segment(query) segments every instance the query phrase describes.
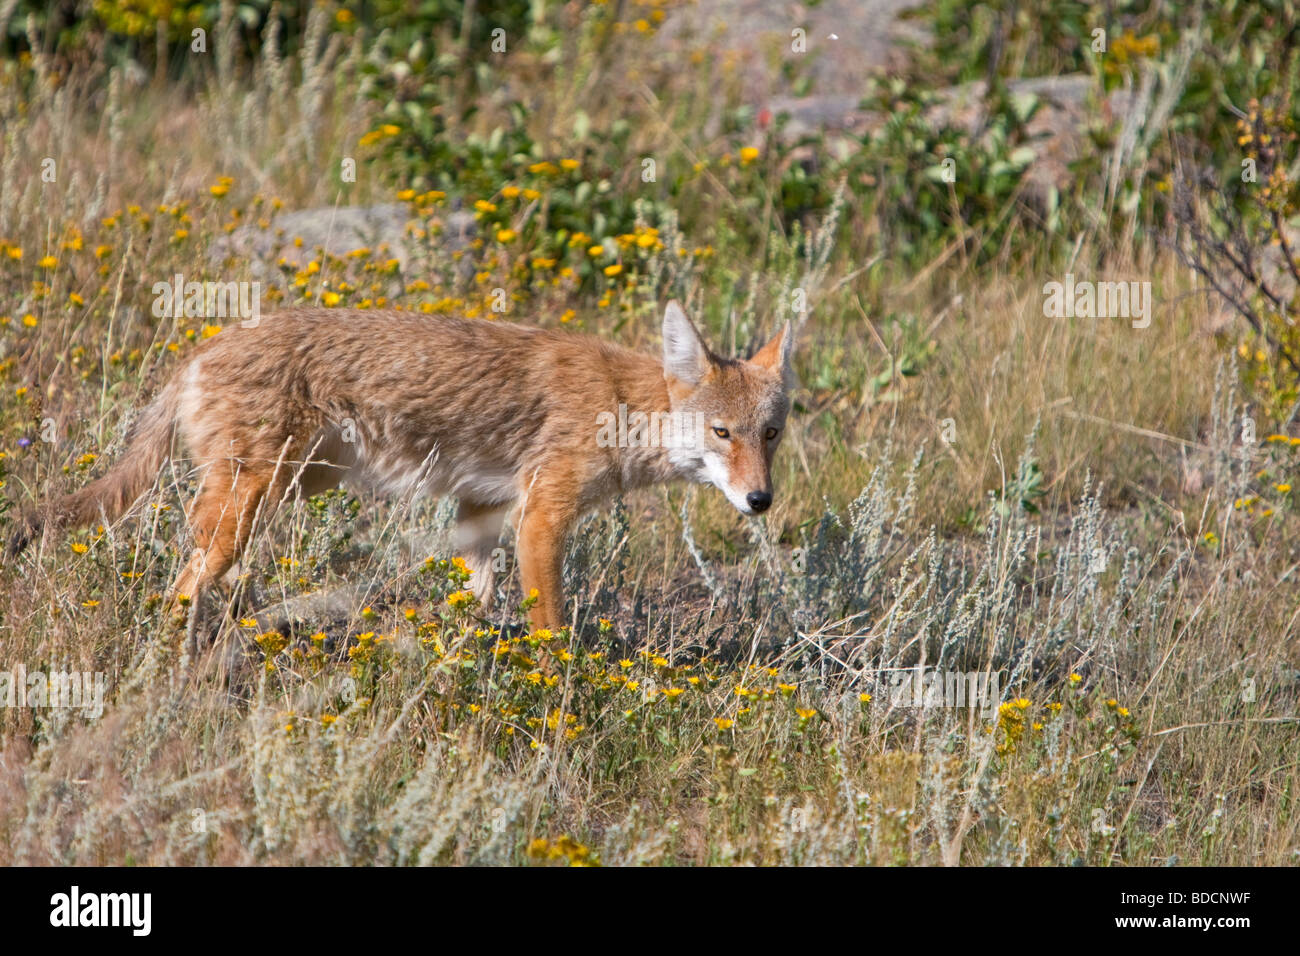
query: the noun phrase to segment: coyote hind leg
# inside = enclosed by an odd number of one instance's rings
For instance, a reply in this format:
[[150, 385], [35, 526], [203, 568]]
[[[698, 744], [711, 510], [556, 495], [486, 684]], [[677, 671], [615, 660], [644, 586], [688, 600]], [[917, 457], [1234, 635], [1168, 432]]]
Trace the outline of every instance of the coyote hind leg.
[[273, 486], [285, 484], [275, 479], [275, 469], [260, 471], [241, 464], [229, 482], [208, 476], [189, 512], [195, 547], [189, 560], [177, 577], [171, 589], [171, 600], [174, 605], [182, 594], [194, 599], [226, 573], [240, 556], [250, 537], [259, 507], [265, 500], [270, 508], [274, 506]]

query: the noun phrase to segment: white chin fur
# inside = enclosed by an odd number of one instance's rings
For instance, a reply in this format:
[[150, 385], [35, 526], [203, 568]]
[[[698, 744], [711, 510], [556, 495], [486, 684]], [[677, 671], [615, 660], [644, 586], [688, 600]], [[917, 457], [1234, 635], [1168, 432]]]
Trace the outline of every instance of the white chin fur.
[[752, 516], [756, 514], [745, 499], [743, 494], [736, 493], [727, 486], [721, 462], [708, 457], [684, 460], [678, 463], [684, 475], [698, 483], [712, 485], [722, 492], [730, 504], [743, 515]]
[[753, 516], [755, 513], [743, 496], [737, 494], [730, 489], [722, 485], [714, 483], [723, 493], [727, 499], [738, 511], [747, 516]]
[[708, 477], [708, 481], [720, 490], [734, 507], [743, 514], [752, 517], [755, 513], [746, 500], [745, 495], [737, 492], [728, 486], [723, 478], [710, 467]]

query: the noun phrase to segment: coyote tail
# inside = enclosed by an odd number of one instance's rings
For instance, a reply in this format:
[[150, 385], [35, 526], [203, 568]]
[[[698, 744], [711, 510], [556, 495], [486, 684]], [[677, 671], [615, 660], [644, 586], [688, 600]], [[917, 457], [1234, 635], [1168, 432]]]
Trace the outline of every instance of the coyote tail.
[[120, 517], [151, 485], [170, 454], [180, 399], [180, 389], [173, 379], [153, 400], [130, 430], [127, 449], [107, 473], [79, 490], [62, 496], [50, 504], [25, 516], [8, 542], [7, 555], [11, 559], [21, 553], [32, 540], [40, 536], [46, 528], [58, 529], [88, 525], [100, 517], [110, 521]]

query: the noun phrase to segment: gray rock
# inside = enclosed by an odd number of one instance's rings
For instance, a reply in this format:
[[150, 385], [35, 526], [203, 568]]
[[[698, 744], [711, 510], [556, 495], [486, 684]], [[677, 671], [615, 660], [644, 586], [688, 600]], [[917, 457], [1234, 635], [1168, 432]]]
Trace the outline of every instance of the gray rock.
[[[906, 15], [923, 5], [923, 0], [828, 0], [810, 5], [759, 0], [712, 0], [673, 10], [659, 32], [661, 46], [678, 58], [702, 44], [716, 61], [732, 61], [741, 72], [746, 97], [758, 109], [766, 109], [774, 120], [785, 117], [776, 133], [787, 144], [809, 137], [823, 137], [832, 155], [845, 156], [857, 140], [880, 128], [888, 117], [883, 113], [862, 108], [861, 101], [872, 76], [894, 72], [905, 63], [910, 47], [931, 42], [924, 27]], [[1033, 94], [1041, 104], [1027, 126], [1037, 156], [1028, 172], [1027, 199], [1042, 204], [1053, 189], [1069, 183], [1069, 165], [1091, 147], [1086, 132], [1094, 121], [1123, 120], [1133, 97], [1123, 90], [1098, 98], [1094, 79], [1082, 73], [1011, 81], [1012, 95]], [[986, 84], [978, 82], [940, 91], [940, 103], [927, 114], [931, 122], [979, 135], [985, 122]], [[803, 30], [807, 52], [797, 53], [791, 47], [793, 30]]]
[[[1024, 127], [1036, 156], [1027, 173], [1027, 199], [1043, 206], [1052, 188], [1063, 189], [1071, 180], [1069, 166], [1092, 148], [1088, 135], [1089, 126], [1099, 122], [1107, 124], [1123, 120], [1133, 98], [1126, 90], [1116, 90], [1107, 96], [1099, 94], [1096, 79], [1086, 74], [1064, 75], [1013, 80], [1006, 85], [1010, 96], [1034, 97], [1039, 105]], [[940, 91], [941, 101], [925, 115], [935, 126], [950, 126], [972, 136], [980, 135], [988, 119], [986, 105], [988, 90], [983, 80]]]
[[352, 585], [301, 595], [278, 602], [256, 612], [253, 616], [262, 631], [285, 631], [294, 626], [308, 626], [315, 629], [355, 619], [368, 598], [368, 589], [360, 585]]
[[[296, 268], [304, 268], [320, 250], [347, 263], [342, 276], [354, 283], [361, 281], [363, 262], [346, 258], [351, 251], [370, 248], [372, 260], [397, 259], [399, 266], [393, 285], [400, 291], [403, 276], [411, 276], [412, 265], [430, 256], [448, 258], [456, 251], [466, 252], [476, 234], [476, 223], [471, 213], [456, 209], [424, 221], [413, 218], [408, 205], [397, 203], [372, 206], [326, 207], [277, 214], [265, 229], [249, 223], [212, 245], [209, 255], [213, 264], [219, 267], [235, 264], [245, 265], [251, 278], [285, 289], [290, 281], [279, 264], [282, 259]], [[458, 269], [463, 276], [473, 270], [473, 262], [467, 256]]]
[[[809, 83], [817, 96], [860, 97], [873, 71], [895, 69], [903, 64], [908, 43], [925, 41], [926, 35], [919, 25], [905, 20], [901, 15], [922, 5], [925, 0], [827, 0], [814, 4], [760, 0], [710, 0], [672, 10], [659, 32], [660, 42], [675, 48], [701, 40], [708, 41], [719, 59], [733, 59], [743, 71], [747, 88], [756, 102], [794, 94], [791, 81]], [[792, 48], [794, 30], [803, 30], [805, 52], [797, 53]], [[794, 71], [782, 69], [794, 60]]]
[[[1117, 90], [1106, 96], [1099, 96], [1095, 79], [1083, 73], [1009, 81], [1008, 90], [1011, 96], [1033, 96], [1039, 104], [1026, 125], [1029, 143], [1037, 155], [1027, 173], [1026, 199], [1043, 207], [1052, 188], [1063, 189], [1071, 180], [1069, 166], [1091, 148], [1087, 129], [1096, 122], [1107, 124], [1124, 120], [1134, 98], [1126, 90]], [[855, 97], [844, 95], [822, 95], [803, 97], [775, 97], [767, 105], [774, 117], [786, 116], [779, 133], [788, 142], [810, 135], [826, 135], [829, 150], [842, 154], [852, 138], [861, 138], [881, 128], [888, 116], [878, 111], [862, 109]], [[987, 121], [987, 83], [979, 81], [937, 91], [938, 101], [925, 112], [925, 119], [936, 128], [949, 127], [974, 138], [981, 134]]]

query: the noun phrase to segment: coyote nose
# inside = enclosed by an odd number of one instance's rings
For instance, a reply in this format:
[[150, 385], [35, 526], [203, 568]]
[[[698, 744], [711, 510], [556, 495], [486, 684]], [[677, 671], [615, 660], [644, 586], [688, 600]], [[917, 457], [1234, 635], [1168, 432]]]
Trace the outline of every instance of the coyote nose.
[[772, 495], [768, 492], [755, 491], [748, 494], [746, 498], [747, 503], [754, 512], [759, 513], [766, 511], [770, 506], [772, 502]]

